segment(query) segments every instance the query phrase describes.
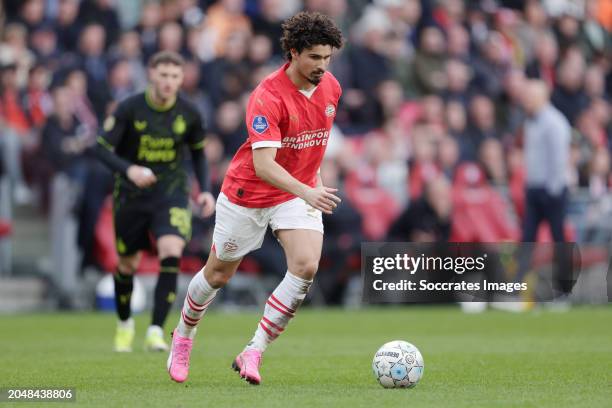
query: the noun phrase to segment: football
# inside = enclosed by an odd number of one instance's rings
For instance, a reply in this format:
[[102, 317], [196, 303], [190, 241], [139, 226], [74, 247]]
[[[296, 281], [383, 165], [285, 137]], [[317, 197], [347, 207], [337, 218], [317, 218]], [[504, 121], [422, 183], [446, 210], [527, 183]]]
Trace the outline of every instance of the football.
[[405, 341], [397, 340], [386, 343], [379, 348], [374, 357], [372, 364], [373, 373], [380, 385], [386, 388], [412, 388], [417, 384], [423, 375], [424, 369], [424, 363], [423, 358], [419, 350], [413, 345]]

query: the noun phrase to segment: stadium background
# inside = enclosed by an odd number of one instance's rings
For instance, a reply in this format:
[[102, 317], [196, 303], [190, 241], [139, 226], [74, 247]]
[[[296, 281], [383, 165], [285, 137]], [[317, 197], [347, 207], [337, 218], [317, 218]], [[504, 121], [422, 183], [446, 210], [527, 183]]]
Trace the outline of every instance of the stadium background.
[[[522, 126], [526, 117], [520, 106], [521, 87], [526, 77], [542, 78], [552, 89], [552, 102], [574, 126], [569, 169], [571, 197], [565, 234], [569, 240], [606, 249], [610, 236], [610, 159], [612, 72], [610, 63], [612, 18], [609, 1], [379, 0], [218, 0], [135, 1], [91, 0], [4, 0], [0, 52], [0, 144], [3, 168], [0, 213], [0, 266], [3, 282], [1, 309], [18, 310], [46, 307], [90, 308], [93, 304], [93, 289], [104, 272], [114, 270], [115, 258], [109, 201], [111, 174], [86, 153], [104, 119], [121, 99], [146, 87], [146, 59], [157, 50], [177, 50], [188, 60], [183, 93], [197, 105], [208, 123], [207, 152], [216, 194], [230, 158], [245, 138], [244, 109], [250, 90], [283, 61], [279, 44], [282, 20], [302, 9], [321, 11], [335, 18], [348, 40], [347, 46], [335, 55], [331, 67], [344, 91], [322, 172], [325, 183], [339, 188], [344, 201], [334, 216], [325, 217], [326, 233], [323, 258], [313, 302], [324, 304], [359, 304], [359, 243], [378, 240], [490, 242], [519, 240], [524, 207], [524, 167], [522, 161]], [[246, 259], [235, 291], [247, 290], [255, 298], [277, 281], [286, 269], [280, 248], [269, 235], [262, 249]], [[194, 219], [194, 236], [182, 265], [186, 273], [197, 271], [209, 248], [212, 220]], [[151, 255], [141, 265], [145, 284], [159, 268]], [[229, 289], [226, 298], [227, 305], [245, 298]], [[607, 258], [594, 260], [600, 274], [607, 271]], [[542, 227], [537, 240], [550, 242], [550, 233]]]

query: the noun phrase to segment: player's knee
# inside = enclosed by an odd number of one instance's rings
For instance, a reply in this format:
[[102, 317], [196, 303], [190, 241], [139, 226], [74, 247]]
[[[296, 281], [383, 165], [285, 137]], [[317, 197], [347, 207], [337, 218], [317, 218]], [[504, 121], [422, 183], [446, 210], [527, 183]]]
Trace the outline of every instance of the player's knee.
[[180, 258], [184, 249], [185, 243], [183, 240], [176, 238], [178, 239], [163, 239], [158, 242], [158, 254], [160, 259], [171, 257], [175, 257]]
[[205, 276], [210, 286], [216, 289], [220, 288], [226, 285], [231, 278], [233, 274], [232, 272], [220, 266], [214, 266], [208, 267], [207, 265], [205, 272]]
[[128, 259], [120, 259], [118, 265], [119, 272], [120, 272], [125, 275], [132, 275], [136, 272], [138, 265], [138, 260]]
[[299, 258], [295, 260], [289, 264], [289, 271], [293, 274], [303, 279], [309, 280], [313, 279], [318, 269], [318, 260], [313, 258], [303, 257], [305, 258]]

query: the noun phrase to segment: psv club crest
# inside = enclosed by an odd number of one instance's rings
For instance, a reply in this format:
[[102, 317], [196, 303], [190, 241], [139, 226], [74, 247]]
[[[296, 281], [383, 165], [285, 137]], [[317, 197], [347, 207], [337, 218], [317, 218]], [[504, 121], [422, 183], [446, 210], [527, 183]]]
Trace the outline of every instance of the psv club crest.
[[335, 108], [332, 104], [328, 104], [326, 107], [325, 112], [326, 116], [329, 117], [333, 117], [335, 114]]

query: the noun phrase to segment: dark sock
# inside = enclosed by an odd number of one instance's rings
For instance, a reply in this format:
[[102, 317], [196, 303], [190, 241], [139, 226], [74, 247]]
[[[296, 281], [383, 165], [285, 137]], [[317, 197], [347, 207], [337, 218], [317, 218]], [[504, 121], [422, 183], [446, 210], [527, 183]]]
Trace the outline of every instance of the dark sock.
[[168, 313], [175, 299], [176, 295], [177, 278], [179, 270], [179, 265], [180, 259], [177, 257], [168, 257], [160, 261], [161, 267], [154, 294], [154, 304], [152, 321], [152, 325], [163, 327], [165, 321]]
[[130, 304], [133, 287], [133, 276], [124, 274], [117, 269], [114, 275], [115, 297], [116, 310], [120, 320], [124, 321], [130, 318], [131, 312]]

